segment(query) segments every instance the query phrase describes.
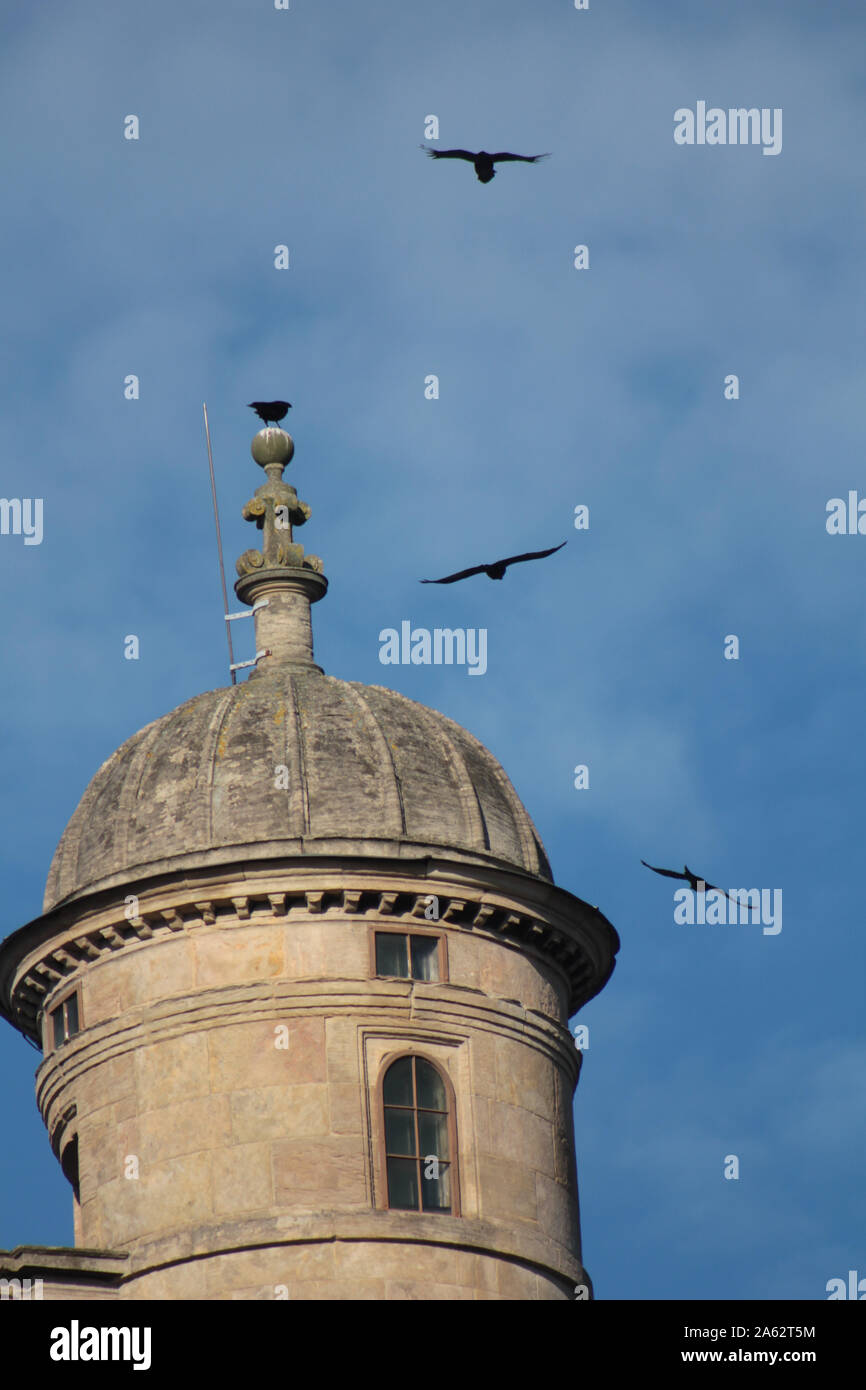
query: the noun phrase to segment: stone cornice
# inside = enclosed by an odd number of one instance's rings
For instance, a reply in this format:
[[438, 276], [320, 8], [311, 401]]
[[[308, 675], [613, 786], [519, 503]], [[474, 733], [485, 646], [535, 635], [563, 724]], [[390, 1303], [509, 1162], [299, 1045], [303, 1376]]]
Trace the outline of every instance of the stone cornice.
[[10, 1251], [0, 1250], [0, 1275], [24, 1277], [36, 1276], [52, 1282], [77, 1284], [91, 1282], [115, 1287], [119, 1284], [129, 1262], [129, 1255], [125, 1252], [83, 1248], [34, 1246], [20, 1246]]
[[[39, 1043], [38, 1018], [46, 997], [88, 963], [159, 937], [218, 923], [229, 927], [241, 921], [308, 920], [311, 915], [368, 916], [423, 923], [429, 894], [439, 897], [439, 925], [448, 930], [468, 930], [537, 955], [560, 972], [569, 989], [571, 1014], [598, 992], [609, 978], [620, 940], [601, 912], [544, 880], [515, 871], [499, 871], [451, 860], [373, 860], [365, 858], [282, 859], [195, 873], [161, 875], [64, 903], [14, 933], [0, 947], [0, 1014]], [[136, 896], [140, 913], [127, 920], [125, 897]]]

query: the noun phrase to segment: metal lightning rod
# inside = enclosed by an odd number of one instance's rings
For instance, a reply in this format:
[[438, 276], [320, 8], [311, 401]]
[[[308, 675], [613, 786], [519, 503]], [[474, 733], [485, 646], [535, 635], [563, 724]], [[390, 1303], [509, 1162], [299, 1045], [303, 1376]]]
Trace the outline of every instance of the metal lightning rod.
[[226, 626], [226, 634], [228, 646], [230, 671], [232, 686], [237, 683], [231, 634], [230, 621], [228, 613], [228, 601], [218, 507], [210, 436], [206, 403], [203, 403], [204, 424], [205, 430], [214, 513], [223, 599], [223, 604]]

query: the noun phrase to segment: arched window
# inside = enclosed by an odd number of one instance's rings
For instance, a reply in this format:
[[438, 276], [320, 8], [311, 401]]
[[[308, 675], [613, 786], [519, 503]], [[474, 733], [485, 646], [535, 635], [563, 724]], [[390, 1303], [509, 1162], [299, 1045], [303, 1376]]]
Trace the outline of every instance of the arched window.
[[452, 1163], [453, 1133], [453, 1115], [446, 1082], [435, 1066], [423, 1058], [413, 1055], [398, 1058], [388, 1069], [383, 1079], [384, 1128], [388, 1207], [393, 1209], [451, 1213], [456, 1210]]

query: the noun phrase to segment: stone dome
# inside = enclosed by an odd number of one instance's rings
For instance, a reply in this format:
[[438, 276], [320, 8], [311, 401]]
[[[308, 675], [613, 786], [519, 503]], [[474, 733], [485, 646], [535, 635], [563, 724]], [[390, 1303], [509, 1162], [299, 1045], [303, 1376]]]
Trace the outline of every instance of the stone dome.
[[119, 748], [95, 774], [70, 821], [53, 858], [45, 893], [44, 911], [67, 899], [163, 872], [265, 858], [333, 855], [414, 858], [430, 853], [552, 878], [536, 829], [499, 763], [477, 739], [445, 716], [386, 688], [339, 680], [312, 668], [277, 666], [238, 685], [201, 694], [142, 729]]

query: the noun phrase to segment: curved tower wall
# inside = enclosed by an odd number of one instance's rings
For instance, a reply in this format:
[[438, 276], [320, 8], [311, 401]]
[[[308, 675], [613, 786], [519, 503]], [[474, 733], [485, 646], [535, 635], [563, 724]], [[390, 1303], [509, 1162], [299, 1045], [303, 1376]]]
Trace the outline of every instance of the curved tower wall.
[[[581, 1264], [571, 1106], [580, 1061], [567, 1027], [571, 991], [568, 946], [579, 952], [574, 899], [545, 884], [546, 905], [528, 876], [503, 874], [499, 881], [443, 862], [425, 876], [408, 866], [284, 867], [186, 884], [169, 882], [139, 892], [139, 917], [129, 924], [118, 903], [71, 917], [60, 938], [87, 957], [44, 998], [44, 1016], [78, 985], [82, 1031], [46, 1057], [36, 1080], [39, 1104], [59, 1155], [77, 1138], [80, 1192], [75, 1244], [128, 1252], [131, 1262], [121, 1298], [569, 1298], [585, 1276]], [[408, 1051], [431, 1060], [447, 1076], [453, 1096], [458, 1202], [456, 1215], [387, 1210], [380, 1077], [392, 1058]], [[372, 935], [394, 929], [443, 935], [446, 967], [439, 982], [376, 977]], [[424, 915], [434, 894], [443, 917], [434, 922]]]

